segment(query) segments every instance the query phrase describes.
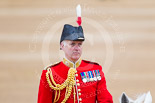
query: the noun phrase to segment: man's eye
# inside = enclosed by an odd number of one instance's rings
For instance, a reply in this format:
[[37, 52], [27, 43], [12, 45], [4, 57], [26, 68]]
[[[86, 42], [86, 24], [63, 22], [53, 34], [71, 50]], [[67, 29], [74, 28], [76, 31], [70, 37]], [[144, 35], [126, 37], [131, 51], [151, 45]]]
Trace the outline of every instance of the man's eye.
[[77, 45], [79, 46], [83, 45], [81, 44], [81, 43]]
[[71, 43], [71, 46], [75, 46], [75, 43]]

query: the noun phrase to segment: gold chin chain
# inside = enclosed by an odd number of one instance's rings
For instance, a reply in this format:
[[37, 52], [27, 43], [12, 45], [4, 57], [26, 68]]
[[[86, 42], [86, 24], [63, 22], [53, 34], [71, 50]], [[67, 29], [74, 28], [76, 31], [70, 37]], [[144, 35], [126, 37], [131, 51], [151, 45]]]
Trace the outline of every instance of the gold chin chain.
[[[48, 83], [51, 89], [52, 88], [54, 91], [55, 89], [55, 94], [54, 103], [55, 103], [59, 100], [60, 96], [60, 90], [64, 90], [62, 89], [66, 88], [65, 98], [64, 99], [61, 103], [65, 103], [68, 99], [71, 94], [72, 90], [73, 87], [74, 90], [74, 94], [73, 92], [74, 96], [74, 103], [75, 103], [75, 98], [76, 92], [75, 94], [75, 89], [74, 84], [75, 86], [75, 81], [74, 76], [75, 78], [75, 73], [77, 72], [75, 68], [71, 68], [69, 69], [67, 79], [66, 78], [65, 82], [60, 85], [61, 84], [56, 84], [56, 83], [53, 78], [52, 71], [50, 68], [48, 68], [46, 74], [46, 78]], [[57, 90], [59, 92], [57, 95]], [[52, 80], [52, 84], [51, 82]]]

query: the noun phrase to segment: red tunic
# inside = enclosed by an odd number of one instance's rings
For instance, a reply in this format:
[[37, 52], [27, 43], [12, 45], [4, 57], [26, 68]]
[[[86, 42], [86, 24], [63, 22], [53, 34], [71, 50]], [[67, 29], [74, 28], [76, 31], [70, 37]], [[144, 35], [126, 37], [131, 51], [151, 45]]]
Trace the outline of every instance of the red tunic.
[[[108, 91], [106, 85], [106, 81], [104, 75], [104, 74], [102, 71], [102, 67], [96, 63], [93, 63], [88, 61], [82, 60], [80, 66], [76, 68], [77, 72], [76, 76], [76, 80], [79, 80], [75, 83], [78, 84], [78, 83], [81, 85], [77, 85], [76, 92], [76, 99], [75, 103], [96, 103], [97, 100], [97, 103], [113, 103], [112, 97], [110, 93]], [[38, 103], [53, 103], [55, 91], [50, 88], [48, 82], [47, 84], [46, 75], [47, 70], [43, 70], [42, 75], [40, 81], [39, 91], [38, 96]], [[66, 80], [69, 68], [68, 66], [67, 66], [62, 62], [59, 63], [50, 67], [52, 71], [53, 76], [56, 83], [61, 84]], [[84, 83], [80, 74], [80, 73], [89, 71], [93, 71], [94, 70], [99, 70], [101, 76], [101, 80], [89, 82]], [[65, 93], [66, 89], [64, 89], [61, 91], [60, 98], [57, 103], [61, 103], [65, 96]], [[65, 102], [68, 103], [74, 103], [74, 101], [73, 90], [72, 92], [69, 99]]]

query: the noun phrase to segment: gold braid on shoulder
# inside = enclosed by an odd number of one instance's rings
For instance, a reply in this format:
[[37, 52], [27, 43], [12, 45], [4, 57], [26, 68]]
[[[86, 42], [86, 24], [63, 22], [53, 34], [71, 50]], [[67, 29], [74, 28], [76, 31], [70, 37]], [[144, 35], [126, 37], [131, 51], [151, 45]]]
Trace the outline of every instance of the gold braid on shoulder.
[[[50, 88], [53, 88], [51, 89], [55, 90], [55, 94], [54, 103], [55, 103], [59, 100], [60, 96], [60, 90], [64, 90], [62, 89], [66, 88], [65, 98], [64, 99], [61, 103], [65, 103], [68, 99], [71, 94], [72, 90], [73, 87], [74, 91], [73, 95], [74, 93], [74, 103], [75, 103], [75, 97], [76, 93], [75, 92], [75, 86], [74, 88], [75, 82], [75, 78], [74, 80], [75, 76], [76, 71], [77, 72], [75, 68], [71, 68], [69, 69], [67, 78], [64, 83], [63, 82], [60, 86], [60, 84], [56, 84], [56, 82], [55, 82], [52, 74], [52, 70], [49, 68], [48, 67], [46, 74], [46, 78]], [[57, 95], [57, 90], [59, 92]], [[51, 82], [52, 80], [52, 84]]]

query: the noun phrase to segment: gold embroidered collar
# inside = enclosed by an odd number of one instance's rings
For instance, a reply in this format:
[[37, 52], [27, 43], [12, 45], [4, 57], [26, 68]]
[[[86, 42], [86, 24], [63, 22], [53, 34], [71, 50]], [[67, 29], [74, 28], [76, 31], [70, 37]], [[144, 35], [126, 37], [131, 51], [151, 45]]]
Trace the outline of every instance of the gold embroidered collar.
[[67, 66], [71, 68], [71, 67], [74, 68], [80, 67], [79, 66], [81, 63], [81, 58], [79, 59], [74, 63], [70, 61], [66, 58], [63, 58], [63, 63]]

